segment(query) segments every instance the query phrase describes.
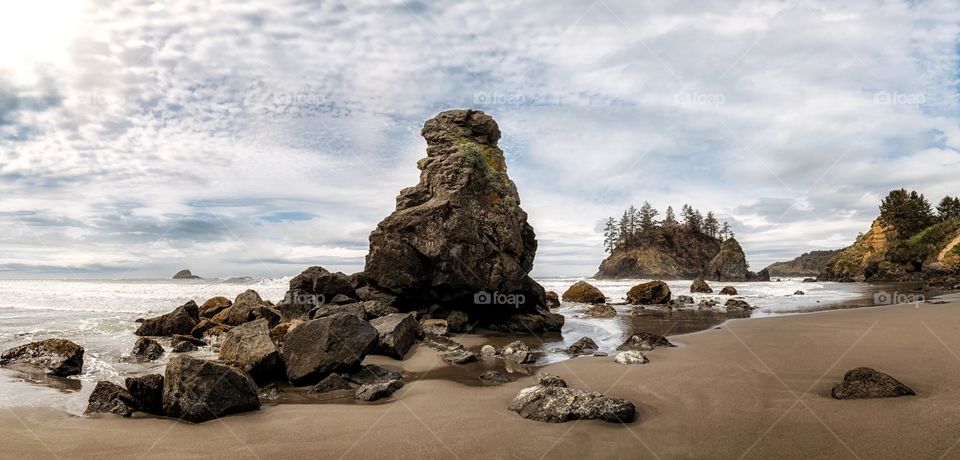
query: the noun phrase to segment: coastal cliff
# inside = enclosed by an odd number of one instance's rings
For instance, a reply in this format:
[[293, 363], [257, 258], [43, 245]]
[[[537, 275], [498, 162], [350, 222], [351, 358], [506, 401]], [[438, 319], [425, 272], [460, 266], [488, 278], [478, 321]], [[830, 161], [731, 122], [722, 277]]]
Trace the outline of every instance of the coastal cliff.
[[784, 277], [816, 277], [823, 271], [830, 259], [842, 251], [842, 249], [835, 250], [821, 250], [808, 252], [789, 261], [780, 262], [776, 262], [768, 266], [766, 269], [771, 276]]

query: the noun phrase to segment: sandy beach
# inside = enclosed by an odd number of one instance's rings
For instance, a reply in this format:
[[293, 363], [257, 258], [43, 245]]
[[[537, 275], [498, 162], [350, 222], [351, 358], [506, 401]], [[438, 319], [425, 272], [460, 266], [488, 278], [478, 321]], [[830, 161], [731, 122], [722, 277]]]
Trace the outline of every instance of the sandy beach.
[[[394, 400], [374, 405], [322, 404], [265, 406], [262, 411], [197, 425], [152, 418], [121, 419], [113, 416], [80, 418], [49, 410], [30, 408], [0, 411], [0, 437], [5, 440], [1, 457], [116, 458], [135, 455], [152, 458], [788, 458], [960, 458], [960, 387], [960, 322], [957, 315], [958, 302], [940, 305], [926, 304], [854, 309], [746, 320], [732, 320], [717, 329], [671, 338], [680, 347], [649, 352], [649, 365], [618, 365], [611, 358], [584, 357], [552, 365], [544, 370], [564, 377], [572, 387], [586, 388], [635, 401], [642, 416], [629, 426], [592, 421], [552, 424], [526, 420], [505, 409], [512, 397], [532, 380], [528, 375], [502, 387], [477, 387], [435, 377], [443, 366], [433, 350], [421, 347], [402, 364], [406, 372], [423, 377], [400, 390]], [[847, 369], [867, 365], [892, 375], [917, 391], [918, 396], [879, 400], [835, 401], [828, 394]], [[368, 362], [397, 365], [386, 357], [371, 357]], [[460, 336], [469, 345], [479, 344], [480, 336]]]

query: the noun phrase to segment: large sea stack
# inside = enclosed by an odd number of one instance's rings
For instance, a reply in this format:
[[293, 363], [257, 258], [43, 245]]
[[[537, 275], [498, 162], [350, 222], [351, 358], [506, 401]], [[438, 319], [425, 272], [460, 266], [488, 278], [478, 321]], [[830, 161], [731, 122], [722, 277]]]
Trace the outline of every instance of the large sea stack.
[[[497, 145], [501, 132], [493, 118], [477, 110], [449, 110], [441, 113], [426, 122], [421, 132], [427, 143], [427, 157], [417, 162], [421, 173], [419, 185], [401, 190], [394, 212], [380, 223], [370, 236], [370, 252], [366, 259], [365, 277], [372, 286], [396, 296], [396, 306], [401, 309], [414, 309], [435, 304], [467, 312], [473, 321], [515, 329], [559, 330], [563, 319], [545, 310], [545, 290], [528, 275], [532, 268], [537, 247], [535, 233], [522, 209], [516, 186], [508, 177], [504, 153]], [[523, 300], [517, 306], [511, 300]]]

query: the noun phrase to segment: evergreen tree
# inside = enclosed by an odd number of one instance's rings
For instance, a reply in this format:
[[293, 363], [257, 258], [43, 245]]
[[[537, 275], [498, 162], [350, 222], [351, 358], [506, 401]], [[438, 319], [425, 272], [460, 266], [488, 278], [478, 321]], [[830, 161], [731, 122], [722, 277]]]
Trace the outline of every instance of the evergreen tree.
[[923, 195], [914, 191], [908, 192], [904, 189], [892, 190], [883, 200], [880, 206], [880, 220], [886, 224], [893, 226], [901, 238], [906, 239], [933, 224], [935, 220], [930, 204]]
[[708, 211], [706, 217], [704, 221], [704, 233], [712, 237], [716, 238], [719, 231], [719, 223], [716, 218], [712, 211]]
[[628, 247], [631, 243], [631, 226], [630, 222], [631, 218], [628, 212], [626, 210], [618, 223], [618, 246], [623, 247]]
[[672, 206], [668, 206], [666, 210], [665, 217], [663, 222], [663, 226], [670, 229], [675, 228], [678, 224]]
[[646, 243], [654, 240], [656, 236], [657, 230], [656, 220], [655, 219], [658, 214], [658, 212], [650, 203], [645, 201], [639, 211], [638, 224], [638, 231], [641, 237]]
[[941, 201], [937, 207], [938, 216], [940, 220], [944, 221], [960, 217], [960, 198], [955, 197], [946, 196]]
[[606, 222], [604, 230], [604, 245], [606, 252], [611, 253], [616, 249], [619, 239], [619, 233], [617, 224], [614, 218], [610, 217]]
[[728, 238], [733, 236], [732, 230], [728, 222], [724, 221], [719, 232], [719, 238], [724, 241]]

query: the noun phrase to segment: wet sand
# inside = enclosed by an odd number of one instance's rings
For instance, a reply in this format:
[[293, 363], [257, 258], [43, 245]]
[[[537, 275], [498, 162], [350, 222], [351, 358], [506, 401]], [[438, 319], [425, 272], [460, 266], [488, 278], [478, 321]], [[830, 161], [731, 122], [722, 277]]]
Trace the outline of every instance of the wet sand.
[[[0, 410], [0, 439], [4, 440], [0, 457], [116, 458], [133, 456], [155, 458], [801, 458], [960, 458], [960, 329], [960, 302], [941, 305], [925, 304], [843, 310], [726, 322], [717, 329], [671, 338], [681, 347], [651, 351], [649, 365], [618, 366], [611, 358], [583, 357], [548, 366], [546, 370], [564, 377], [572, 387], [586, 388], [635, 401], [642, 416], [629, 426], [592, 421], [551, 424], [528, 421], [505, 409], [511, 398], [533, 378], [514, 373], [515, 382], [501, 387], [470, 387], [447, 377], [445, 367], [432, 349], [421, 347], [403, 363], [373, 356], [368, 361], [398, 366], [421, 379], [408, 383], [393, 400], [378, 404], [284, 404], [200, 425], [150, 418], [125, 420], [110, 416], [79, 418], [51, 410], [30, 408]], [[847, 369], [866, 365], [889, 373], [917, 391], [919, 396], [880, 400], [834, 401], [828, 393]], [[458, 338], [472, 348], [485, 338], [470, 336]]]

